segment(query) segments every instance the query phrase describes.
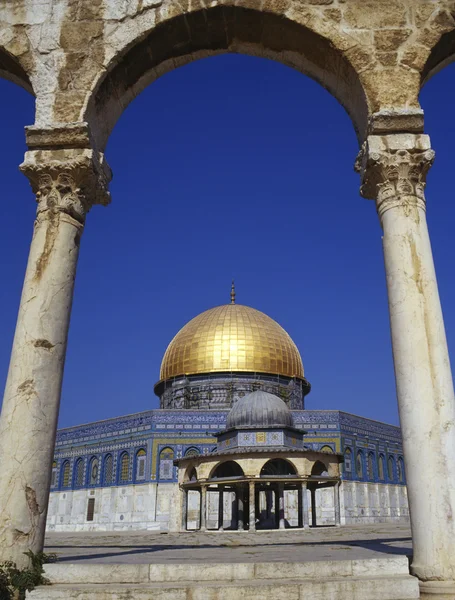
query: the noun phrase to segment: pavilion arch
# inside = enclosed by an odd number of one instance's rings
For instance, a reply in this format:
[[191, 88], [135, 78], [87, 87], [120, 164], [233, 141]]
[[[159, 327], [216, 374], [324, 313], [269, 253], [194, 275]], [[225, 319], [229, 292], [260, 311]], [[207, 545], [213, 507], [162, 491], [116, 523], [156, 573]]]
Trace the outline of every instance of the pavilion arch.
[[185, 482], [196, 481], [197, 481], [198, 477], [198, 475], [197, 470], [195, 466], [190, 464], [187, 469], [185, 473], [184, 480]]
[[242, 468], [236, 461], [232, 460], [227, 460], [217, 464], [212, 470], [210, 474], [209, 479], [221, 478], [226, 477], [244, 477], [244, 472]]
[[319, 476], [323, 475], [328, 476], [329, 474], [329, 468], [323, 461], [319, 460], [317, 460], [314, 464], [311, 471], [311, 476]]
[[[360, 142], [362, 142], [367, 128], [368, 114], [368, 101], [359, 77], [353, 66], [337, 47], [334, 41], [287, 17], [269, 12], [236, 6], [214, 6], [177, 15], [159, 24], [136, 39], [128, 46], [114, 55], [95, 81], [94, 85], [81, 118], [89, 122], [100, 150], [104, 149], [114, 125], [128, 104], [152, 82], [164, 73], [199, 58], [228, 52], [254, 55], [275, 60], [292, 67], [317, 81], [331, 93], [345, 108], [350, 116]], [[329, 24], [325, 24], [325, 32], [330, 30]], [[334, 30], [331, 36], [335, 39], [338, 35]]]
[[261, 477], [285, 475], [297, 475], [297, 470], [294, 464], [290, 461], [286, 459], [280, 458], [274, 458], [266, 462], [261, 469], [260, 474]]

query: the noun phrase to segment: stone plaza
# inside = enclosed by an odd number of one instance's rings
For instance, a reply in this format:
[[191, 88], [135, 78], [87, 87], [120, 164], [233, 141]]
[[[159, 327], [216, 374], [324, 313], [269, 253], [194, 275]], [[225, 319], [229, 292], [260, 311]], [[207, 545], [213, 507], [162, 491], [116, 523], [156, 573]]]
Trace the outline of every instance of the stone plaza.
[[[289, 563], [287, 581], [263, 561], [254, 573], [273, 572], [270, 598], [359, 598], [401, 600], [412, 598], [455, 599], [455, 400], [441, 305], [426, 218], [425, 185], [434, 157], [418, 95], [423, 84], [455, 58], [455, 4], [454, 0], [216, 0], [209, 3], [166, 0], [4, 0], [0, 2], [0, 75], [35, 94], [36, 118], [26, 130], [27, 153], [20, 168], [30, 182], [38, 206], [0, 420], [0, 561], [11, 560], [24, 567], [29, 562], [23, 552], [43, 549], [51, 485], [55, 492], [48, 517], [56, 530], [60, 516], [72, 518], [72, 510], [54, 506], [78, 493], [76, 518], [90, 514], [90, 482], [99, 487], [99, 473], [115, 472], [124, 484], [157, 468], [172, 476], [179, 500], [173, 529], [187, 529], [191, 510], [200, 515], [197, 527], [206, 527], [208, 487], [218, 485], [217, 530], [224, 529], [224, 495], [228, 492], [237, 528], [240, 522], [253, 530], [259, 513], [282, 529], [293, 521], [299, 531], [277, 532], [273, 535], [305, 536], [311, 509], [317, 526], [316, 500], [309, 506], [307, 493], [318, 487], [333, 488], [333, 525], [341, 525], [340, 498], [341, 473], [356, 464], [349, 503], [356, 506], [357, 491], [376, 484], [377, 492], [367, 495], [366, 508], [381, 506], [381, 463], [384, 486], [389, 484], [387, 514], [372, 517], [406, 516], [408, 501], [413, 543], [410, 571], [404, 557], [368, 566], [349, 559], [316, 571], [316, 561]], [[360, 458], [355, 444], [336, 447], [336, 437], [323, 448], [325, 436], [313, 441], [318, 447], [304, 447], [305, 415], [291, 415], [309, 390], [303, 371], [284, 334], [268, 336], [268, 326], [251, 327], [244, 340], [256, 340], [257, 346], [246, 344], [236, 355], [236, 365], [211, 347], [212, 380], [229, 373], [229, 404], [223, 407], [223, 392], [202, 388], [197, 411], [217, 396], [223, 423], [248, 394], [252, 410], [208, 442], [220, 452], [250, 452], [241, 474], [233, 464], [221, 475], [200, 468], [206, 457], [192, 454], [176, 455], [171, 445], [160, 447], [162, 462], [144, 445], [134, 446], [134, 458], [115, 447], [118, 464], [106, 467], [104, 451], [64, 457], [65, 445], [55, 446], [62, 381], [79, 249], [88, 212], [96, 205], [109, 205], [111, 172], [104, 151], [115, 123], [132, 100], [161, 75], [193, 60], [225, 52], [259, 55], [289, 65], [320, 83], [346, 108], [358, 137], [359, 153], [355, 166], [360, 178], [360, 195], [375, 202], [382, 231], [393, 355], [402, 436], [390, 430], [366, 445]], [[74, 571], [82, 581], [70, 581], [71, 567], [48, 589], [32, 591], [31, 598], [220, 598], [216, 582], [201, 590], [166, 588], [169, 572], [163, 567], [158, 574], [150, 564], [133, 572], [118, 570], [122, 590], [77, 590], [71, 597], [68, 586], [91, 585], [83, 571]], [[184, 412], [196, 408], [187, 390], [207, 371], [186, 369], [185, 343], [173, 350], [170, 344], [167, 370], [156, 385], [163, 407]], [[241, 583], [241, 568], [233, 573], [237, 597], [267, 597]], [[261, 466], [257, 458], [261, 443], [269, 454]], [[200, 348], [191, 359], [205, 365]], [[202, 569], [185, 578], [203, 580]], [[274, 397], [263, 396], [258, 409], [257, 391]], [[285, 518], [286, 502], [295, 508]], [[267, 338], [265, 357], [258, 349]], [[245, 373], [261, 373], [253, 382]], [[343, 413], [338, 414], [339, 429], [342, 433]], [[105, 580], [113, 580], [112, 570], [104, 573]], [[251, 570], [245, 567], [244, 579], [251, 578]], [[210, 577], [216, 581], [220, 573], [212, 570]], [[158, 511], [156, 499], [149, 512]], [[394, 461], [388, 473], [388, 455]], [[191, 505], [189, 493], [199, 500]]]

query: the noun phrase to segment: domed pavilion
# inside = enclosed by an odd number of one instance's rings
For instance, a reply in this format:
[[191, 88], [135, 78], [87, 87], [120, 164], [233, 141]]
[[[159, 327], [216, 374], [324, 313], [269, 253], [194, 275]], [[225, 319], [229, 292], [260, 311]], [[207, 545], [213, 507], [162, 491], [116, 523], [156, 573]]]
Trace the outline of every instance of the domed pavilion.
[[[240, 530], [304, 528], [309, 526], [308, 491], [311, 495], [311, 507], [316, 506], [315, 493], [318, 488], [334, 487], [335, 525], [340, 525], [339, 487], [341, 455], [313, 451], [304, 447], [304, 431], [294, 427], [292, 413], [284, 401], [275, 395], [259, 390], [248, 394], [236, 402], [228, 414], [225, 429], [217, 434], [217, 447], [214, 453], [204, 456], [192, 456], [174, 461], [179, 470], [178, 479], [181, 491], [181, 516], [182, 530], [187, 530], [190, 521], [191, 529]], [[311, 524], [316, 525], [316, 517], [313, 511]]]

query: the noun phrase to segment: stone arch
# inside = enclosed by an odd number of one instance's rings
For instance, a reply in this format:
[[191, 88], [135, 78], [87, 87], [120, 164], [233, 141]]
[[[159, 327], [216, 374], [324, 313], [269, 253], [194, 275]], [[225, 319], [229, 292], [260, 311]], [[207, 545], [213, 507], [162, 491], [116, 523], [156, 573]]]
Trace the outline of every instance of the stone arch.
[[190, 464], [187, 468], [184, 477], [184, 481], [186, 482], [193, 481], [197, 481], [198, 477], [198, 475], [197, 470], [195, 466]]
[[210, 474], [209, 479], [217, 478], [230, 477], [244, 477], [244, 472], [242, 468], [236, 461], [232, 460], [227, 460], [217, 464], [212, 470]]
[[262, 477], [278, 475], [296, 475], [297, 471], [294, 465], [289, 461], [285, 459], [281, 458], [276, 458], [267, 461], [263, 466], [261, 470], [260, 475]]
[[[319, 25], [324, 31], [324, 36], [297, 19], [306, 19], [313, 27], [315, 20], [297, 12], [296, 19], [280, 14], [236, 6], [219, 5], [180, 14], [160, 23], [152, 29], [145, 32], [113, 56], [98, 77], [88, 98], [82, 117], [90, 123], [99, 146], [102, 151], [115, 124], [128, 104], [153, 81], [166, 72], [199, 58], [228, 52], [255, 55], [275, 60], [296, 69], [320, 83], [344, 106], [350, 116], [360, 141], [364, 139], [368, 118], [368, 101], [357, 72], [343, 53], [327, 35], [331, 25], [320, 20]], [[337, 38], [341, 35], [334, 29], [330, 32], [331, 38]]]
[[329, 471], [328, 467], [325, 463], [320, 460], [317, 460], [314, 464], [311, 471], [311, 476], [323, 476], [321, 475], [327, 476], [329, 475], [328, 471]]
[[421, 77], [422, 86], [427, 83], [430, 79], [445, 67], [455, 61], [455, 28], [454, 30], [444, 33], [433, 47], [422, 70]]
[[8, 80], [18, 85], [33, 95], [34, 95], [34, 91], [28, 75], [23, 67], [17, 59], [4, 48], [0, 46], [0, 77]]

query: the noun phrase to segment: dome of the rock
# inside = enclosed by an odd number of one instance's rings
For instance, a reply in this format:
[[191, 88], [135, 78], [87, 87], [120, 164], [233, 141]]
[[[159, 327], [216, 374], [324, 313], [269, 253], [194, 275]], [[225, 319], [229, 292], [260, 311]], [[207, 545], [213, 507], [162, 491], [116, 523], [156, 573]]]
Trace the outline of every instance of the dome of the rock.
[[285, 402], [276, 395], [265, 392], [260, 389], [243, 397], [236, 402], [227, 417], [226, 425], [226, 429], [245, 429], [258, 428], [281, 427], [293, 427], [293, 421], [292, 414]]
[[213, 308], [202, 313], [194, 318], [183, 327], [169, 344], [162, 361], [160, 375], [160, 380], [186, 375], [220, 372], [242, 372], [274, 374], [304, 379], [304, 372], [301, 356], [295, 344], [286, 331], [275, 321], [260, 311], [247, 306], [232, 303]]

